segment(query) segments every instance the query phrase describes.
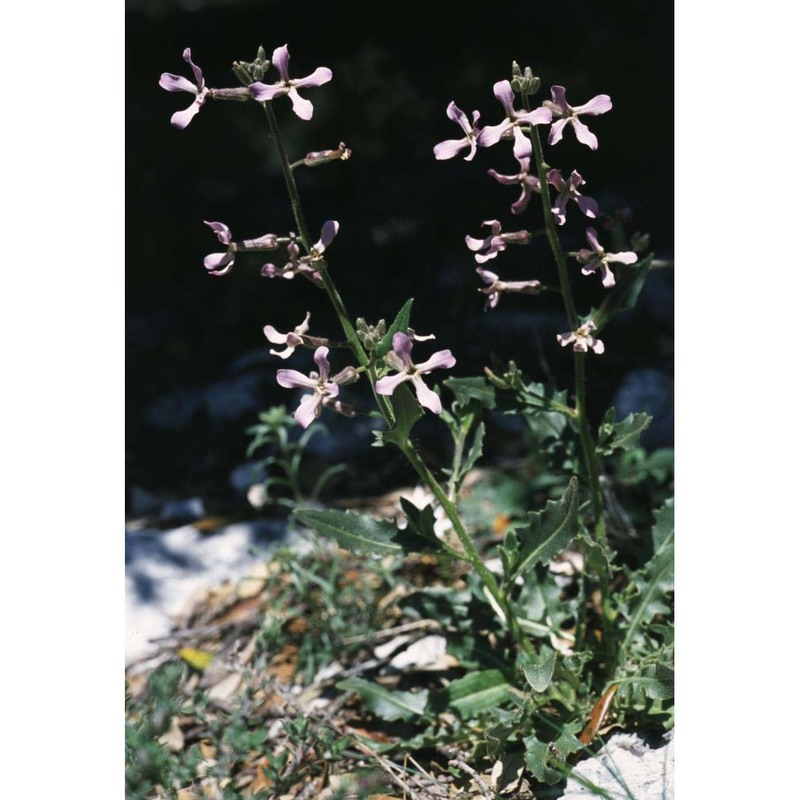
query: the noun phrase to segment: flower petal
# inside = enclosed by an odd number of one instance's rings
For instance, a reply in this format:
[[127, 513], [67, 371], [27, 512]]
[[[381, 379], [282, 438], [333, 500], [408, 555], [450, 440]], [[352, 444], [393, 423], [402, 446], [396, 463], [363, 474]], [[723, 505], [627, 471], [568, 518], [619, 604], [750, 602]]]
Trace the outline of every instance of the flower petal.
[[272, 62], [278, 71], [283, 82], [288, 81], [288, 66], [290, 57], [288, 50], [288, 45], [284, 45], [273, 50]]
[[610, 262], [616, 262], [629, 265], [634, 263], [639, 259], [636, 253], [627, 251], [629, 252], [611, 253], [606, 255], [607, 260]]
[[268, 101], [289, 92], [289, 88], [282, 84], [267, 85], [261, 82], [254, 82], [248, 86], [251, 96], [258, 101]]
[[198, 66], [193, 63], [191, 56], [191, 49], [187, 47], [183, 52], [182, 57], [190, 66], [194, 75], [198, 89], [202, 89], [204, 85], [204, 80], [202, 71]]
[[598, 146], [598, 141], [596, 136], [589, 130], [587, 126], [576, 117], [569, 118], [569, 121], [573, 126], [577, 138], [580, 142], [589, 146], [591, 150], [596, 150]]
[[277, 383], [284, 388], [304, 388], [316, 391], [318, 387], [319, 381], [303, 374], [296, 370], [290, 369], [279, 369], [276, 374]]
[[209, 221], [204, 220], [204, 224], [208, 225], [216, 235], [219, 241], [223, 244], [230, 244], [232, 240], [232, 235], [228, 226], [221, 222]]
[[552, 103], [559, 107], [562, 112], [567, 113], [569, 108], [566, 100], [565, 91], [565, 87], [556, 85], [551, 87], [551, 93]]
[[604, 250], [599, 243], [597, 236], [597, 231], [593, 228], [586, 228], [586, 237], [588, 241], [596, 253], [603, 254]]
[[441, 400], [436, 393], [426, 386], [419, 374], [411, 376], [411, 380], [413, 384], [417, 398], [420, 404], [436, 414], [440, 414], [442, 410]]
[[592, 198], [580, 195], [576, 199], [577, 203], [581, 211], [589, 218], [596, 218], [599, 214], [599, 207], [596, 201]]
[[182, 91], [197, 94], [197, 86], [193, 84], [186, 78], [169, 73], [163, 73], [159, 80], [159, 86], [164, 89], [170, 92], [175, 92]]
[[[445, 160], [455, 157], [463, 149], [471, 144], [467, 138], [463, 138], [458, 140], [454, 139], [444, 141], [434, 146], [433, 150], [436, 160]], [[474, 154], [471, 152], [464, 160], [471, 160]], [[474, 144], [471, 145], [474, 149]]]
[[293, 416], [296, 421], [301, 427], [306, 428], [320, 415], [323, 395], [316, 393], [302, 396], [300, 403]]
[[466, 114], [456, 105], [454, 101], [451, 101], [448, 105], [446, 111], [447, 117], [460, 126], [465, 133], [469, 133], [471, 129]]
[[332, 71], [326, 67], [318, 67], [314, 72], [304, 78], [291, 81], [295, 88], [312, 87], [317, 87], [329, 82], [332, 78]]
[[399, 385], [409, 379], [409, 374], [405, 372], [399, 372], [395, 374], [386, 376], [376, 381], [375, 388], [376, 393], [383, 395], [391, 395]]
[[530, 112], [527, 112], [517, 115], [517, 121], [531, 125], [548, 124], [552, 122], [552, 112], [547, 107], [540, 107]]
[[451, 368], [455, 365], [456, 360], [449, 349], [435, 352], [430, 358], [423, 362], [416, 365], [417, 372], [423, 374], [427, 373], [437, 368]]
[[596, 96], [583, 105], [573, 108], [574, 114], [600, 115], [612, 109], [612, 103], [610, 97], [604, 93]]
[[224, 268], [233, 264], [235, 256], [234, 253], [226, 252], [224, 253], [216, 253], [207, 255], [204, 259], [204, 267], [210, 271], [219, 270]]
[[532, 153], [532, 144], [530, 138], [522, 132], [522, 131], [517, 125], [513, 126], [514, 140], [513, 152], [518, 159], [529, 158]]
[[480, 276], [483, 281], [489, 285], [496, 283], [499, 279], [498, 275], [490, 271], [480, 267], [476, 268], [476, 273]]
[[411, 354], [413, 343], [411, 339], [405, 333], [398, 331], [392, 336], [392, 349], [399, 358], [406, 368], [412, 366]]
[[338, 221], [332, 220], [328, 220], [323, 225], [319, 242], [315, 246], [316, 252], [323, 252], [331, 243], [337, 234], [339, 229], [339, 225]]
[[502, 104], [506, 113], [507, 118], [511, 120], [515, 118], [515, 114], [513, 106], [514, 100], [514, 94], [510, 83], [507, 79], [494, 83], [493, 90], [495, 96]]
[[548, 144], [553, 145], [557, 143], [562, 139], [564, 127], [567, 123], [567, 119], [561, 119], [553, 123], [551, 127], [548, 139]]
[[269, 341], [275, 344], [285, 344], [287, 341], [287, 334], [280, 334], [272, 325], [266, 325], [263, 329], [263, 333]]
[[172, 116], [170, 121], [172, 126], [181, 129], [185, 129], [197, 113], [199, 112], [201, 104], [198, 100], [195, 100], [188, 108], [182, 111], [175, 112]]
[[489, 147], [499, 142], [503, 135], [512, 127], [512, 123], [507, 120], [497, 125], [484, 127], [477, 136], [477, 144], [482, 147]]
[[320, 380], [322, 382], [327, 382], [330, 372], [330, 365], [327, 358], [329, 352], [329, 348], [325, 346], [319, 346], [314, 353], [314, 360], [319, 370]]
[[307, 121], [313, 117], [313, 104], [299, 95], [294, 87], [288, 88], [288, 95], [292, 103], [293, 111], [299, 118]]

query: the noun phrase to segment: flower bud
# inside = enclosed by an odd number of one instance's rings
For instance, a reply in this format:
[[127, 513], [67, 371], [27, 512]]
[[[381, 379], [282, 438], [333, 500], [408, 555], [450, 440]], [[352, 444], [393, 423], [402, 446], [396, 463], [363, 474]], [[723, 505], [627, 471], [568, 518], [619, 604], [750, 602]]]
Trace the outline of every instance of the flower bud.
[[345, 161], [351, 157], [352, 151], [341, 141], [337, 149], [309, 152], [303, 160], [304, 165], [310, 167], [315, 167], [333, 161], [340, 160]]
[[515, 60], [512, 65], [512, 77], [511, 84], [512, 88], [515, 92], [529, 95], [533, 95], [539, 90], [541, 83], [540, 78], [534, 76], [530, 67], [525, 67], [524, 74]]
[[378, 343], [384, 336], [386, 332], [386, 325], [385, 320], [381, 319], [375, 326], [368, 325], [363, 318], [356, 319], [356, 332], [358, 337], [362, 342], [367, 350], [371, 351], [376, 348]]

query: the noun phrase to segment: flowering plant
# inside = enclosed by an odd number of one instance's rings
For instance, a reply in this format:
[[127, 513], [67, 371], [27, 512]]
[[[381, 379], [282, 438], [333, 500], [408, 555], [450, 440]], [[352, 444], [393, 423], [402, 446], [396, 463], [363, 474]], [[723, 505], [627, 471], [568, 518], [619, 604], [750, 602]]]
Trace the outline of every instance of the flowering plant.
[[[482, 620], [481, 644], [464, 656], [464, 662], [503, 664], [506, 671], [486, 668], [475, 674], [468, 703], [454, 690], [422, 695], [397, 716], [431, 724], [419, 735], [434, 737], [442, 710], [479, 717], [486, 708], [471, 696], [486, 692], [505, 701], [516, 697], [492, 731], [497, 751], [523, 749], [527, 768], [538, 781], [553, 782], [567, 769], [568, 757], [594, 740], [606, 713], [588, 713], [596, 702], [668, 717], [672, 650], [669, 601], [672, 591], [672, 499], [665, 498], [639, 535], [647, 541], [641, 563], [623, 563], [613, 542], [618, 504], [606, 473], [614, 459], [634, 452], [650, 418], [641, 412], [618, 420], [612, 407], [595, 430], [589, 414], [586, 362], [612, 350], [598, 336], [616, 315], [633, 307], [655, 258], [628, 244], [622, 223], [579, 189], [587, 182], [577, 170], [554, 167], [543, 146], [557, 147], [571, 126], [577, 141], [597, 152], [600, 140], [580, 118], [611, 112], [612, 100], [602, 93], [575, 107], [567, 103], [565, 86], [552, 85], [549, 98], [534, 106], [541, 79], [513, 64], [510, 78], [496, 81], [492, 90], [504, 113], [499, 123], [482, 126], [479, 110], [468, 116], [451, 98], [445, 112], [461, 134], [430, 145], [433, 159], [444, 163], [458, 156], [472, 166], [481, 150], [507, 148], [520, 168], [516, 175], [487, 170], [497, 183], [522, 189], [510, 210], [519, 224], [525, 213], [538, 223], [507, 232], [498, 218], [481, 222], [489, 233], [482, 239], [464, 233], [465, 258], [474, 257], [485, 314], [495, 313], [502, 293], [522, 294], [528, 302], [545, 292], [560, 297], [568, 331], [551, 331], [562, 358], [571, 359], [574, 379], [570, 392], [528, 380], [514, 362], [487, 364], [482, 375], [440, 377], [459, 365], [449, 347], [429, 353], [427, 339], [411, 327], [412, 300], [407, 300], [392, 322], [352, 319], [336, 284], [335, 238], [346, 225], [329, 218], [316, 237], [306, 219], [294, 171], [349, 159], [353, 155], [344, 143], [292, 160], [278, 116], [289, 108], [302, 122], [311, 122], [315, 108], [298, 90], [321, 88], [333, 80], [332, 70], [321, 66], [302, 79], [289, 78], [289, 45], [281, 45], [268, 60], [262, 47], [254, 61], [233, 63], [242, 88], [209, 88], [188, 47], [183, 53], [196, 82], [165, 73], [159, 83], [165, 90], [195, 93], [193, 104], [171, 118], [174, 127], [184, 130], [208, 99], [254, 102], [265, 116], [293, 214], [294, 230], [237, 241], [226, 223], [206, 222], [227, 250], [205, 256], [204, 267], [216, 278], [243, 268], [236, 255], [267, 251], [274, 260], [260, 265], [263, 277], [291, 279], [302, 275], [329, 300], [341, 329], [342, 341], [311, 333], [311, 312], [288, 334], [267, 323], [262, 330], [269, 343], [286, 347], [268, 352], [288, 362], [308, 347], [317, 369], [308, 374], [287, 366], [276, 370], [278, 386], [301, 392], [292, 418], [305, 430], [324, 414], [367, 415], [378, 422], [374, 445], [399, 449], [431, 497], [423, 509], [404, 503], [405, 526], [337, 509], [298, 509], [293, 519], [351, 550], [389, 556], [428, 553], [450, 563], [467, 562], [472, 611]], [[481, 542], [461, 497], [465, 480], [482, 455], [487, 418], [496, 408], [523, 418], [547, 470], [558, 475], [537, 508], [527, 508], [515, 524], [502, 526], [500, 541]], [[439, 418], [453, 439], [452, 464], [438, 474], [426, 461], [411, 432], [425, 414]], [[507, 280], [481, 266], [494, 258], [497, 264], [544, 238], [555, 266], [555, 282], [533, 258], [524, 280]], [[570, 224], [583, 226], [587, 218], [610, 232], [615, 252], [606, 252], [594, 226], [581, 231], [591, 249], [566, 250], [561, 239]], [[345, 682], [340, 687], [357, 689], [369, 707], [409, 700], [372, 684]], [[568, 594], [553, 593], [552, 564], [568, 554], [575, 562]], [[575, 285], [579, 280], [603, 293], [599, 306], [579, 311]], [[361, 408], [342, 399], [356, 381], [369, 388], [370, 408]], [[559, 716], [558, 736], [543, 720]], [[425, 354], [411, 357], [418, 344]]]

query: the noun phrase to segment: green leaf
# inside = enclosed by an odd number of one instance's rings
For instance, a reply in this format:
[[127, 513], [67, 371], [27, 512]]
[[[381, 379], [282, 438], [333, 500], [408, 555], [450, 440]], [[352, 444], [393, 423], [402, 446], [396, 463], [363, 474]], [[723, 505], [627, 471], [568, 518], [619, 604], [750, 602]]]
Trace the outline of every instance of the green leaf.
[[652, 529], [653, 548], [655, 554], [669, 546], [674, 536], [674, 499], [665, 500], [664, 506], [654, 513], [655, 523]]
[[380, 554], [394, 553], [401, 554], [404, 548], [396, 541], [398, 531], [394, 523], [347, 511], [331, 510], [299, 509], [292, 513], [297, 521], [323, 535], [333, 539], [345, 549], [355, 553]]
[[403, 306], [400, 310], [384, 336], [381, 338], [376, 346], [375, 352], [378, 358], [383, 358], [392, 348], [392, 338], [395, 332], [401, 332], [406, 333], [409, 327], [411, 309], [413, 302], [413, 298], [410, 298]]
[[674, 697], [674, 665], [657, 660], [642, 666], [640, 674], [623, 678], [619, 681], [620, 685], [620, 697], [632, 702], [640, 701], [644, 697], [654, 700], [667, 700]]
[[617, 314], [634, 307], [643, 286], [653, 260], [652, 253], [635, 264], [620, 270], [620, 274], [614, 286], [606, 295], [604, 300], [597, 312], [592, 315], [592, 319], [596, 325], [598, 333]]
[[551, 753], [549, 744], [541, 741], [534, 736], [530, 736], [523, 739], [523, 743], [525, 747], [525, 764], [537, 780], [547, 784], [557, 783], [562, 777], [562, 771], [554, 767], [558, 763]]
[[492, 669], [468, 673], [465, 677], [452, 681], [449, 685], [440, 695], [440, 699], [444, 699], [447, 707], [454, 709], [462, 718], [467, 719], [473, 718], [481, 712], [495, 707], [507, 701], [512, 691], [512, 687], [500, 670]]
[[522, 671], [529, 685], [537, 692], [544, 692], [550, 684], [554, 671], [556, 660], [556, 652], [552, 651], [537, 661], [532, 660], [528, 663], [522, 665]]
[[566, 547], [578, 532], [578, 480], [573, 476], [560, 501], [548, 501], [543, 511], [528, 513], [529, 527], [525, 529], [517, 529], [516, 536], [519, 543], [519, 560], [513, 570], [512, 579], [525, 573], [538, 563], [546, 564]]
[[428, 703], [429, 692], [426, 688], [417, 692], [391, 691], [369, 681], [356, 677], [351, 677], [337, 683], [336, 688], [343, 690], [352, 690], [358, 693], [365, 707], [385, 721], [408, 721], [426, 715], [425, 709]]
[[462, 464], [459, 477], [466, 475], [473, 467], [476, 462], [481, 456], [483, 452], [483, 443], [485, 432], [485, 427], [482, 421], [476, 428], [472, 444], [465, 459]]
[[455, 403], [464, 409], [472, 399], [476, 400], [479, 404], [487, 409], [493, 409], [495, 405], [495, 389], [485, 378], [478, 376], [477, 377], [461, 378], [450, 377], [443, 382], [446, 387], [452, 391], [455, 396]]
[[442, 543], [437, 536], [434, 529], [435, 517], [431, 503], [421, 509], [405, 498], [401, 496], [400, 503], [403, 511], [408, 521], [408, 528], [398, 532], [397, 538], [407, 552], [438, 552], [442, 550]]
[[422, 408], [406, 384], [402, 383], [396, 388], [392, 396], [392, 401], [396, 422], [395, 427], [387, 431], [374, 431], [376, 439], [375, 445], [382, 446], [387, 442], [395, 444], [402, 448], [409, 439], [410, 432], [414, 425], [423, 415]]
[[614, 422], [615, 416], [613, 406], [606, 414], [600, 426], [596, 451], [604, 455], [609, 455], [617, 449], [628, 450], [638, 446], [641, 433], [651, 424], [652, 417], [644, 412], [632, 413], [619, 422]]
[[627, 619], [627, 631], [621, 647], [623, 654], [647, 624], [658, 614], [670, 614], [670, 607], [664, 603], [665, 596], [674, 590], [674, 499], [669, 499], [654, 515], [656, 520], [652, 530], [655, 551], [649, 562], [641, 569], [631, 574], [630, 581], [638, 592], [628, 607], [625, 603], [621, 603], [621, 611]]

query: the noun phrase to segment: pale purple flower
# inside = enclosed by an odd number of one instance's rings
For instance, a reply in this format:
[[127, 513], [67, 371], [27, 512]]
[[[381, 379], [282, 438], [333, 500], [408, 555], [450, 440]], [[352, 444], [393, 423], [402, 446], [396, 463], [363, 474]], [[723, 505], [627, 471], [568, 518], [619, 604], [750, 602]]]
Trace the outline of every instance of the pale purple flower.
[[352, 366], [348, 366], [331, 378], [330, 367], [327, 357], [329, 350], [327, 346], [320, 346], [315, 351], [314, 360], [319, 370], [319, 373], [313, 371], [307, 376], [293, 369], [279, 369], [276, 374], [278, 384], [285, 388], [297, 388], [310, 389], [311, 393], [302, 396], [300, 403], [293, 416], [297, 423], [306, 428], [320, 415], [323, 405], [337, 397], [340, 385], [351, 383], [357, 379], [357, 372]]
[[515, 175], [503, 175], [492, 169], [488, 169], [488, 174], [504, 185], [520, 185], [522, 190], [519, 198], [512, 204], [511, 209], [512, 214], [518, 215], [526, 209], [532, 192], [541, 193], [541, 181], [536, 175], [530, 173], [530, 157], [517, 158], [521, 170]]
[[275, 49], [272, 56], [272, 62], [279, 72], [280, 81], [272, 85], [267, 85], [261, 82], [255, 82], [249, 86], [251, 96], [257, 101], [269, 101], [283, 95], [288, 95], [292, 103], [294, 113], [303, 120], [310, 120], [313, 115], [313, 106], [311, 102], [303, 98], [298, 94], [297, 89], [307, 87], [319, 87], [332, 79], [332, 71], [325, 67], [319, 67], [311, 74], [303, 78], [294, 80], [290, 79], [288, 73], [289, 55], [288, 46], [284, 45]]
[[552, 121], [552, 113], [548, 108], [542, 107], [529, 112], [518, 113], [513, 109], [514, 99], [514, 92], [508, 79], [494, 83], [494, 95], [501, 103], [506, 113], [506, 119], [498, 125], [485, 127], [477, 136], [477, 145], [484, 147], [492, 146], [506, 136], [514, 135], [514, 154], [518, 159], [531, 157], [532, 152], [532, 145], [530, 140], [523, 132], [520, 126], [524, 124], [532, 125], [547, 124]]
[[605, 351], [603, 342], [591, 335], [596, 328], [595, 322], [589, 320], [574, 331], [561, 334], [557, 334], [557, 340], [562, 346], [566, 346], [573, 342], [573, 350], [579, 352], [587, 352], [589, 348], [593, 349], [596, 354], [601, 354]]
[[547, 174], [547, 180], [559, 193], [551, 210], [555, 217], [558, 225], [563, 225], [566, 221], [566, 210], [567, 202], [571, 199], [575, 201], [584, 215], [593, 219], [599, 215], [599, 207], [596, 201], [590, 197], [584, 196], [578, 191], [578, 187], [586, 183], [577, 171], [573, 170], [569, 178], [565, 181], [559, 169], [551, 169]]
[[465, 134], [464, 138], [447, 140], [435, 145], [434, 152], [436, 160], [445, 160], [455, 157], [464, 147], [469, 147], [469, 152], [463, 159], [469, 161], [474, 158], [476, 151], [476, 142], [480, 131], [477, 124], [481, 114], [476, 110], [472, 112], [472, 123], [471, 126], [465, 113], [451, 100], [446, 110], [447, 116], [461, 127]]
[[483, 239], [477, 239], [468, 235], [464, 238], [469, 249], [475, 252], [475, 260], [479, 263], [484, 263], [506, 249], [507, 244], [527, 244], [530, 240], [530, 233], [524, 230], [506, 233], [501, 233], [501, 223], [495, 219], [482, 222], [483, 226], [490, 226], [491, 234]]
[[552, 101], [544, 101], [543, 106], [549, 109], [556, 120], [552, 125], [548, 140], [549, 145], [553, 145], [561, 140], [566, 124], [572, 125], [578, 140], [588, 146], [593, 150], [597, 149], [598, 143], [597, 138], [579, 118], [579, 114], [590, 115], [597, 115], [605, 113], [611, 109], [612, 105], [610, 97], [605, 94], [595, 96], [585, 104], [575, 107], [570, 106], [566, 100], [564, 86], [551, 86], [551, 93]]
[[[232, 268], [235, 257], [234, 251], [229, 250], [223, 253], [215, 253], [207, 255], [204, 259], [204, 265], [211, 275], [226, 275]], [[227, 245], [232, 245], [232, 237], [231, 232], [227, 225], [219, 222], [214, 222], [204, 221], [214, 232], [221, 243]]]
[[581, 274], [588, 275], [599, 269], [604, 287], [609, 288], [615, 285], [615, 277], [609, 267], [609, 263], [620, 263], [630, 265], [637, 261], [638, 257], [636, 253], [630, 251], [615, 253], [606, 253], [599, 243], [596, 230], [589, 227], [586, 232], [586, 237], [593, 250], [584, 248], [578, 251], [576, 258], [583, 265]]
[[282, 266], [277, 266], [272, 263], [267, 263], [262, 266], [261, 273], [264, 277], [292, 279], [299, 273], [318, 285], [322, 280], [319, 271], [314, 265], [322, 261], [323, 254], [335, 237], [339, 228], [338, 221], [329, 220], [324, 223], [319, 240], [311, 247], [308, 255], [300, 256], [300, 247], [294, 239], [294, 234], [291, 234], [292, 239], [287, 246], [288, 261]]
[[421, 376], [437, 368], [451, 368], [457, 363], [449, 349], [436, 352], [427, 360], [416, 366], [411, 359], [412, 339], [404, 333], [396, 332], [392, 338], [393, 350], [387, 354], [386, 361], [392, 369], [397, 370], [397, 374], [380, 378], [375, 385], [375, 390], [378, 394], [391, 395], [400, 384], [406, 381], [412, 382], [420, 405], [439, 415], [442, 410], [441, 400], [437, 394], [426, 386]]
[[176, 112], [171, 116], [171, 124], [178, 129], [184, 129], [198, 112], [205, 101], [209, 91], [206, 87], [201, 69], [191, 61], [191, 48], [186, 48], [183, 52], [183, 58], [190, 66], [194, 75], [196, 83], [192, 84], [187, 78], [164, 72], [159, 79], [159, 85], [164, 89], [171, 92], [182, 91], [195, 94], [195, 98], [191, 105], [185, 110]]
[[498, 275], [488, 270], [479, 267], [475, 270], [487, 286], [478, 290], [487, 296], [484, 311], [497, 307], [501, 293], [508, 291], [535, 295], [541, 291], [541, 284], [539, 280], [519, 281], [501, 281]]
[[270, 354], [275, 355], [283, 359], [285, 359], [292, 355], [297, 347], [303, 344], [303, 335], [306, 334], [309, 328], [310, 312], [307, 312], [304, 321], [291, 332], [287, 334], [281, 334], [271, 325], [264, 326], [263, 331], [267, 339], [274, 344], [283, 344], [287, 345], [285, 349], [281, 351], [270, 349]]
[[220, 242], [228, 247], [227, 252], [210, 254], [204, 258], [204, 265], [211, 275], [226, 275], [232, 268], [235, 257], [235, 253], [241, 250], [272, 250], [278, 248], [278, 237], [274, 234], [267, 234], [258, 238], [244, 241], [239, 244], [233, 242], [231, 232], [227, 225], [220, 222], [214, 222], [204, 221], [214, 232]]

